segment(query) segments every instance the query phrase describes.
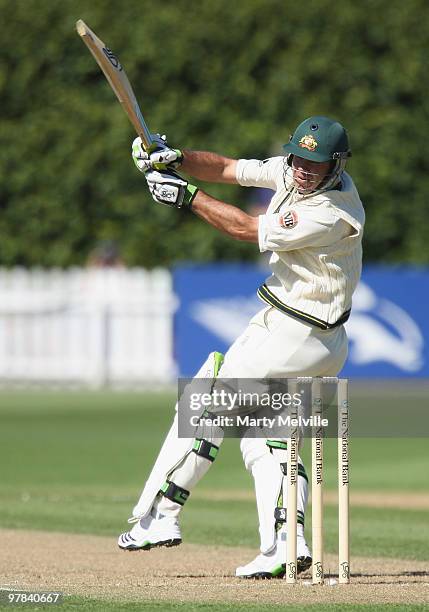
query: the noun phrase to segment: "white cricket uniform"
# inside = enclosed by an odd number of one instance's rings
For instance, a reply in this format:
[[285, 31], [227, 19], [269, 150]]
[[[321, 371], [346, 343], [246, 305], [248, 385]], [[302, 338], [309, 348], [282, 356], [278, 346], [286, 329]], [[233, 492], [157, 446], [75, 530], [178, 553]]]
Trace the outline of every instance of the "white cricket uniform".
[[303, 196], [293, 189], [292, 176], [283, 174], [284, 157], [274, 157], [263, 161], [242, 159], [238, 161], [236, 175], [239, 185], [270, 188], [275, 191], [266, 213], [259, 217], [259, 248], [261, 252], [271, 251], [270, 266], [272, 274], [258, 290], [259, 297], [269, 305], [256, 314], [244, 332], [233, 344], [225, 356], [225, 361], [220, 373], [220, 377], [258, 377], [335, 376], [341, 370], [347, 355], [347, 337], [342, 323], [347, 320], [351, 307], [352, 295], [360, 278], [362, 254], [361, 242], [365, 215], [358, 193], [350, 176], [343, 171], [340, 187], [320, 194]]
[[[344, 172], [341, 177], [341, 187], [318, 195], [300, 196], [294, 188], [290, 177], [284, 177], [282, 156], [265, 160], [238, 160], [236, 180], [243, 186], [267, 187], [275, 192], [265, 215], [259, 216], [259, 247], [261, 252], [272, 251], [270, 265], [272, 274], [258, 291], [258, 295], [268, 304], [250, 322], [248, 326], [226, 353], [224, 362], [218, 374], [219, 378], [279, 378], [302, 376], [335, 376], [343, 366], [347, 355], [347, 340], [343, 325], [349, 314], [352, 296], [361, 273], [361, 243], [364, 220], [364, 211], [352, 179]], [[188, 493], [212, 465], [208, 458], [191, 450], [193, 441], [178, 438], [176, 417], [130, 520], [135, 521], [151, 512], [153, 516], [178, 516], [181, 506], [174, 496], [160, 496], [159, 492], [166, 479]], [[286, 461], [286, 449], [272, 447], [262, 438], [242, 437], [240, 445], [246, 467], [254, 476], [262, 554], [268, 554], [278, 547], [284, 536], [284, 527], [276, 532], [274, 510], [278, 507], [280, 492], [287, 508], [287, 493], [281, 464]], [[304, 542], [304, 517], [308, 493], [307, 479], [302, 465], [298, 470], [298, 536], [298, 542]], [[214, 376], [212, 353], [197, 376]], [[214, 433], [204, 437], [206, 442], [218, 448], [222, 442], [223, 434]], [[300, 554], [306, 557], [309, 553], [306, 544]]]
[[[343, 171], [339, 188], [313, 195], [301, 196], [293, 186], [291, 172], [284, 176], [284, 157], [276, 157], [265, 160], [238, 160], [236, 176], [240, 185], [271, 188], [275, 192], [265, 215], [259, 216], [258, 239], [260, 252], [271, 251], [270, 266], [272, 274], [258, 290], [258, 296], [269, 305], [258, 312], [227, 352], [219, 374], [220, 378], [275, 378], [305, 376], [336, 376], [342, 368], [347, 356], [347, 339], [343, 324], [349, 316], [353, 292], [360, 278], [362, 252], [361, 245], [364, 220], [364, 210], [353, 182], [349, 175]], [[260, 438], [242, 437], [240, 445], [245, 465], [254, 478], [262, 553], [269, 554], [287, 537], [284, 524], [276, 534], [274, 510], [278, 505], [281, 491], [284, 507], [288, 506], [287, 485], [278, 465], [287, 460], [287, 451], [268, 447], [270, 443]], [[305, 512], [308, 496], [308, 484], [303, 466], [303, 474], [298, 473], [297, 509], [299, 542], [303, 542]]]

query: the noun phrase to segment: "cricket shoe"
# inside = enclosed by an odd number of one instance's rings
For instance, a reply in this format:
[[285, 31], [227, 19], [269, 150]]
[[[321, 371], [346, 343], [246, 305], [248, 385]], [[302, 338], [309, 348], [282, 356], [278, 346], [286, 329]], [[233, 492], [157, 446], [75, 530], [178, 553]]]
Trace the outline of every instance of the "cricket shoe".
[[[261, 553], [252, 561], [245, 566], [241, 566], [236, 569], [236, 576], [242, 578], [260, 579], [283, 578], [286, 572], [286, 549], [285, 542], [279, 542], [274, 550], [266, 554]], [[312, 560], [310, 551], [303, 536], [298, 535], [297, 542], [297, 574], [304, 572], [311, 566]]]
[[150, 550], [151, 548], [164, 546], [169, 547], [177, 546], [182, 543], [180, 528], [176, 517], [165, 516], [155, 519], [150, 515], [139, 520], [130, 531], [121, 534], [118, 539], [118, 545], [121, 549], [130, 551], [143, 550]]

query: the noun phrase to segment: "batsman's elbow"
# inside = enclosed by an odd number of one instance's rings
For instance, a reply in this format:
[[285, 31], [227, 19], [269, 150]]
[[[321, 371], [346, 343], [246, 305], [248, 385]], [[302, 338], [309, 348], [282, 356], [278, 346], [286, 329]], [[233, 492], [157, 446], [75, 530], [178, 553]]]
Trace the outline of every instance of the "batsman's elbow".
[[238, 225], [230, 228], [229, 235], [235, 239], [243, 242], [258, 243], [258, 220], [252, 217], [249, 217], [249, 222], [243, 225]]

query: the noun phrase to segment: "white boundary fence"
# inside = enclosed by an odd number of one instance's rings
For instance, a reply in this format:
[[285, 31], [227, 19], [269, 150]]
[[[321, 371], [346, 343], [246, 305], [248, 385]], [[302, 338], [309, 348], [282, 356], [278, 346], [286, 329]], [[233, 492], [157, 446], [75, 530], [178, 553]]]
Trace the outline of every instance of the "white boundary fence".
[[61, 384], [92, 387], [115, 386], [128, 387], [172, 383], [176, 374], [173, 358], [173, 316], [175, 304], [170, 273], [166, 270], [147, 271], [143, 269], [99, 268], [60, 270], [16, 269], [0, 269], [0, 384]]

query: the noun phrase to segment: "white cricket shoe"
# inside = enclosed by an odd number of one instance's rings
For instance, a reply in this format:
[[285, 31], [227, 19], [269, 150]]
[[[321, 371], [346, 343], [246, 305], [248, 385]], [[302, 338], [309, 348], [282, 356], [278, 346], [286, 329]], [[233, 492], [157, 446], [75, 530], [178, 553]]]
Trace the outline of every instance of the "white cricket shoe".
[[[286, 570], [286, 546], [285, 539], [278, 536], [276, 548], [268, 554], [260, 553], [256, 558], [245, 566], [241, 566], [236, 569], [236, 576], [242, 578], [265, 579], [276, 578], [283, 578]], [[304, 572], [311, 566], [312, 560], [310, 551], [303, 536], [298, 534], [297, 541], [297, 574]]]
[[139, 520], [129, 532], [122, 533], [118, 539], [118, 545], [121, 549], [130, 551], [141, 550], [150, 550], [151, 548], [163, 546], [170, 547], [179, 545], [182, 542], [180, 528], [176, 517], [165, 516], [156, 519], [149, 515]]
[[285, 564], [282, 559], [280, 559], [277, 553], [277, 547], [273, 551], [267, 554], [260, 553], [256, 558], [245, 566], [241, 566], [236, 569], [236, 577], [244, 578], [267, 579], [278, 577], [283, 577], [285, 573]]

